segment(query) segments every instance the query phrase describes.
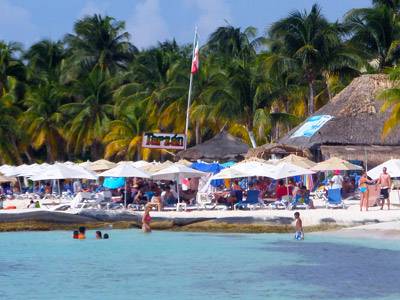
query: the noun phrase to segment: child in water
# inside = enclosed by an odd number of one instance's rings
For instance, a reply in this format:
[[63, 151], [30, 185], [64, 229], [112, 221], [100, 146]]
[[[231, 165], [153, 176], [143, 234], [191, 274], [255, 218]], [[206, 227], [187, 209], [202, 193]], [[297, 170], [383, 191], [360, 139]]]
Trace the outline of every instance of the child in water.
[[103, 239], [109, 239], [109, 236], [106, 232], [103, 237]]
[[302, 224], [302, 220], [300, 218], [300, 214], [299, 212], [295, 212], [294, 215], [296, 223], [295, 226], [296, 230], [295, 235], [295, 239], [298, 240], [304, 240], [304, 234]]
[[74, 232], [73, 230], [73, 239], [78, 239], [79, 237], [79, 231], [75, 230]]
[[102, 235], [101, 231], [96, 231], [96, 239], [102, 239]]

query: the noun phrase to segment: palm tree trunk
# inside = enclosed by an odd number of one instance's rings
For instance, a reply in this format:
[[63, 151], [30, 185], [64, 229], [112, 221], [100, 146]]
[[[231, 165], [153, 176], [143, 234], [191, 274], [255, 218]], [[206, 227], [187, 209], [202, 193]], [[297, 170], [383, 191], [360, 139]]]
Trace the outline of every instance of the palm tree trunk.
[[201, 137], [200, 126], [200, 122], [198, 121], [196, 121], [195, 126], [195, 133], [196, 145], [201, 143]]
[[32, 163], [32, 158], [27, 149], [26, 151], [25, 149], [24, 153], [27, 158], [29, 163]]
[[308, 106], [308, 111], [309, 115], [313, 114], [314, 112], [314, 94], [313, 81], [309, 81], [309, 89]]
[[327, 91], [329, 101], [331, 101], [331, 100], [333, 96], [330, 89], [329, 84], [329, 74], [325, 72], [324, 72], [325, 74], [323, 75], [325, 79], [325, 83]]
[[136, 152], [136, 159], [137, 161], [141, 160], [141, 148], [138, 144]]
[[53, 162], [54, 160], [52, 153], [52, 150], [50, 142], [46, 139], [46, 144], [45, 142], [46, 147], [47, 161], [49, 163]]
[[95, 140], [92, 143], [90, 150], [91, 154], [91, 157], [92, 161], [95, 161], [101, 158], [102, 158], [100, 153], [101, 149], [100, 150], [101, 145], [99, 141]]

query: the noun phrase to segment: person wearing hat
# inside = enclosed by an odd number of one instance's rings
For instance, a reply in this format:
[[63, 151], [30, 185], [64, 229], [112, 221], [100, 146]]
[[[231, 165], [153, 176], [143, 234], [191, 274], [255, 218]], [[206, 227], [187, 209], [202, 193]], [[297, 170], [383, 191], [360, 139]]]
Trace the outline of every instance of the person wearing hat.
[[334, 172], [334, 176], [332, 177], [330, 181], [332, 190], [333, 189], [342, 189], [343, 185], [343, 176], [341, 175], [339, 170], [335, 170]]

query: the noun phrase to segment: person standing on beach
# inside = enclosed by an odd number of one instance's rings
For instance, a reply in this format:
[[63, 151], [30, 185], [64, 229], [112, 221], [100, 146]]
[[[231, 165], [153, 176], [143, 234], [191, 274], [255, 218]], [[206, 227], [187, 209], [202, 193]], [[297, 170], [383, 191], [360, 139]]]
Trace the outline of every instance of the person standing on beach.
[[368, 211], [369, 199], [369, 197], [368, 184], [372, 184], [374, 182], [370, 180], [369, 180], [366, 172], [364, 172], [359, 182], [359, 189], [361, 194], [360, 197], [360, 211], [362, 211], [362, 209], [365, 205], [365, 210]]
[[295, 239], [298, 240], [304, 240], [304, 234], [302, 225], [302, 221], [300, 217], [300, 213], [299, 212], [295, 212], [294, 215], [296, 223], [295, 222], [295, 227], [296, 231], [295, 234]]
[[381, 204], [381, 210], [383, 210], [385, 199], [387, 202], [388, 210], [390, 210], [390, 197], [389, 197], [391, 185], [391, 180], [390, 176], [387, 172], [387, 168], [385, 167], [384, 166], [382, 171], [383, 171], [378, 180], [377, 183], [380, 184], [381, 188], [381, 195], [382, 199]]

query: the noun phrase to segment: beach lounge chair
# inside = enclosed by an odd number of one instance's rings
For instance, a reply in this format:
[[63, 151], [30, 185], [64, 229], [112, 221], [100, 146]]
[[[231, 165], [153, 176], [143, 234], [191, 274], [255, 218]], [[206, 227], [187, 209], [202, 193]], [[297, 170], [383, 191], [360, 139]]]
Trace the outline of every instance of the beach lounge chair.
[[265, 206], [266, 205], [262, 202], [260, 202], [259, 197], [260, 191], [258, 190], [250, 190], [247, 192], [247, 196], [245, 200], [239, 202], [234, 205], [234, 209], [249, 209], [264, 208]]
[[282, 210], [287, 209], [289, 204], [291, 201], [291, 197], [289, 196], [283, 196], [281, 199], [269, 204], [268, 207], [268, 208], [273, 209], [278, 209]]
[[344, 203], [342, 199], [341, 193], [341, 189], [328, 189], [328, 195], [327, 199], [326, 208], [345, 208]]
[[309, 194], [308, 194], [303, 197], [300, 195], [296, 195], [296, 196], [293, 201], [289, 203], [288, 208], [289, 209], [307, 209], [309, 208], [310, 198]]

